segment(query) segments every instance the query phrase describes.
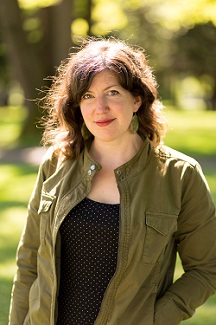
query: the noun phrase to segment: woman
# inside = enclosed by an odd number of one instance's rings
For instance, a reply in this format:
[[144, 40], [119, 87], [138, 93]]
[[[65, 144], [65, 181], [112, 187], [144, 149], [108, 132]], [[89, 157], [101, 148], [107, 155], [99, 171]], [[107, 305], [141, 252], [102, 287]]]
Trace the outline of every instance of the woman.
[[[14, 283], [10, 314], [10, 324], [48, 325], [53, 324], [106, 325], [175, 325], [192, 316], [194, 312], [216, 290], [216, 227], [215, 208], [199, 164], [193, 159], [162, 145], [162, 138], [165, 132], [165, 123], [162, 114], [162, 105], [157, 97], [156, 82], [142, 50], [135, 49], [117, 40], [94, 39], [86, 41], [80, 50], [60, 66], [57, 76], [45, 100], [49, 113], [45, 124], [44, 145], [51, 145], [41, 164], [35, 188], [30, 200], [27, 223], [19, 245], [17, 259], [18, 268]], [[183, 277], [172, 283], [177, 251], [180, 256], [184, 270]]]

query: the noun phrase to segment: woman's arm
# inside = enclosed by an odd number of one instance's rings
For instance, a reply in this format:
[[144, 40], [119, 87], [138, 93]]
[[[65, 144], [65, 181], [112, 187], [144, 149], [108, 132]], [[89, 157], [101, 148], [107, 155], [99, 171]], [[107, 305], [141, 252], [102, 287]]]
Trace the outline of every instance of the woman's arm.
[[[9, 320], [9, 325], [23, 324], [26, 317], [28, 313], [29, 305], [29, 291], [33, 283], [37, 277], [37, 253], [40, 243], [40, 217], [38, 214], [38, 209], [40, 201], [41, 191], [42, 185], [44, 181], [48, 176], [49, 172], [49, 165], [50, 167], [49, 159], [47, 159], [40, 166], [35, 186], [28, 204], [28, 211], [26, 223], [18, 246], [17, 253], [17, 270], [16, 274], [14, 278], [14, 282], [12, 290], [12, 294], [10, 307]], [[44, 158], [44, 159], [48, 158], [46, 154]]]
[[202, 305], [210, 295], [214, 294], [216, 290], [216, 223], [215, 206], [213, 202], [205, 179], [199, 166], [194, 167], [189, 170], [183, 183], [182, 198], [182, 207], [178, 222], [178, 229], [176, 236], [177, 246], [184, 270], [184, 274], [176, 281], [158, 301], [156, 305], [155, 324], [160, 325], [178, 325], [180, 321], [191, 317], [194, 313], [196, 308]]

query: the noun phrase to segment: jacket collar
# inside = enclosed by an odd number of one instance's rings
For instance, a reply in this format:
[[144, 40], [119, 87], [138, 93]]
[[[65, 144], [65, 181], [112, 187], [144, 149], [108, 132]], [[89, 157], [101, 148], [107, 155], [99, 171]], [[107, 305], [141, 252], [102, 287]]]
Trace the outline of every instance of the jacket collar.
[[[79, 183], [83, 180], [87, 180], [86, 187], [90, 186], [92, 179], [97, 171], [98, 171], [102, 168], [99, 163], [92, 158], [89, 153], [89, 148], [87, 145], [77, 159], [70, 159], [62, 163], [59, 168], [51, 177], [47, 179], [43, 185], [43, 191], [51, 194], [55, 196], [56, 185], [62, 183], [64, 188], [62, 195], [70, 189], [76, 188]], [[132, 177], [139, 173], [144, 169], [154, 152], [151, 144], [148, 139], [144, 139], [143, 145], [137, 153], [131, 160], [119, 167], [114, 170], [117, 180], [124, 180], [125, 178]]]
[[[123, 175], [124, 173], [124, 177], [133, 176], [140, 172], [140, 171], [144, 169], [148, 161], [153, 150], [152, 151], [152, 146], [149, 139], [145, 138], [143, 142], [143, 144], [140, 149], [134, 157], [126, 163], [122, 165], [115, 169], [115, 171], [114, 171], [116, 175]], [[83, 172], [91, 177], [94, 173], [94, 171], [98, 171], [102, 168], [99, 163], [97, 163], [94, 159], [93, 160], [89, 154], [89, 150], [90, 144], [88, 144], [85, 148], [83, 153], [84, 154], [79, 157], [79, 159], [83, 160]]]
[[[143, 144], [140, 149], [134, 157], [130, 160], [121, 166], [118, 167], [115, 171], [115, 172], [118, 176], [118, 174], [124, 175], [125, 178], [129, 177], [134, 176], [143, 170], [148, 162], [151, 154], [152, 152], [152, 146], [148, 138], [145, 138]], [[122, 178], [124, 176], [120, 177]]]

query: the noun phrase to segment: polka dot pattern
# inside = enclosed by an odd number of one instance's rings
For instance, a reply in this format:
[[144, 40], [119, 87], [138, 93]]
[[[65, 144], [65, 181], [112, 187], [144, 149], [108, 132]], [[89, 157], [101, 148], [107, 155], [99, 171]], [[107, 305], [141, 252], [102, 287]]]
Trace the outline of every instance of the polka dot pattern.
[[85, 197], [67, 216], [60, 227], [61, 239], [61, 271], [60, 290], [58, 300], [58, 325], [93, 325], [99, 312], [100, 306], [106, 289], [116, 270], [119, 232], [119, 204], [107, 204], [96, 202]]

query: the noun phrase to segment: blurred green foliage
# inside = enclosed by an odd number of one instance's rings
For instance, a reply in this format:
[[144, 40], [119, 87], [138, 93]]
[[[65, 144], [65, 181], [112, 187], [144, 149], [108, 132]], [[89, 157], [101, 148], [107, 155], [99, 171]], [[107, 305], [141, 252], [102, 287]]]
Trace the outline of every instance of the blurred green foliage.
[[[35, 89], [44, 89], [51, 84], [47, 77], [55, 74], [55, 67], [71, 52], [80, 44], [80, 37], [92, 36], [117, 37], [145, 49], [150, 63], [153, 68], [160, 86], [160, 96], [165, 100], [171, 101], [172, 105], [188, 109], [194, 105], [202, 109], [216, 110], [216, 66], [215, 62], [216, 48], [215, 38], [216, 34], [216, 2], [212, 0], [163, 0], [105, 0], [47, 0], [16, 0], [12, 2], [0, 1], [0, 18], [2, 26], [0, 34], [0, 105], [6, 104], [11, 105], [25, 105], [28, 110], [27, 118], [20, 133], [22, 140], [27, 138], [29, 133], [38, 136], [34, 124], [41, 115], [32, 99], [43, 94]], [[17, 92], [14, 88], [14, 80], [18, 83], [21, 89], [18, 101]], [[197, 88], [193, 81], [193, 86], [185, 87], [192, 78], [196, 78]], [[13, 96], [15, 90], [17, 95]]]

